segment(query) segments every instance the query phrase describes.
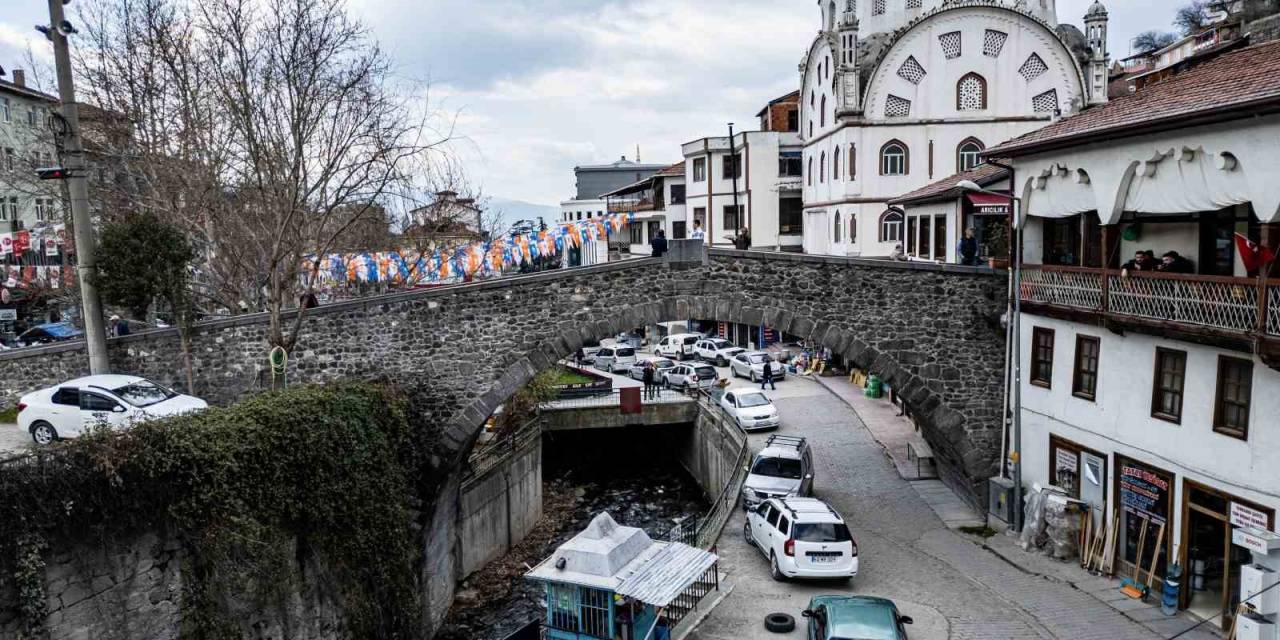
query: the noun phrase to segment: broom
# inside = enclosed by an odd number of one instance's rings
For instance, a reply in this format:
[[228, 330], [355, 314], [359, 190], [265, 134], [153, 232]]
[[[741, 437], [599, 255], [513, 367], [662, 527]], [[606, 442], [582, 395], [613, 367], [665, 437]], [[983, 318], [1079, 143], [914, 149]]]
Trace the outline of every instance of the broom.
[[1142, 598], [1143, 594], [1139, 578], [1145, 547], [1145, 543], [1149, 521], [1148, 517], [1142, 516], [1142, 529], [1138, 542], [1137, 553], [1135, 557], [1134, 569], [1132, 578], [1127, 577], [1122, 579], [1121, 593], [1131, 598], [1138, 599]]

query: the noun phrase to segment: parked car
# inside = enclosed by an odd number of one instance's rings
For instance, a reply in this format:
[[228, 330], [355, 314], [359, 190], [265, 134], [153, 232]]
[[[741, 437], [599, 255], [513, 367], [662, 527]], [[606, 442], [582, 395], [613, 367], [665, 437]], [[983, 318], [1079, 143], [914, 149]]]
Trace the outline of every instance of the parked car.
[[581, 361], [582, 364], [593, 364], [595, 357], [601, 348], [600, 342], [596, 340], [590, 340], [583, 343], [581, 350], [583, 354]]
[[785, 365], [775, 360], [769, 353], [757, 351], [758, 352], [744, 352], [736, 355], [728, 362], [732, 377], [743, 377], [748, 378], [753, 382], [759, 381], [763, 376], [765, 366], [770, 366], [773, 371], [773, 380], [778, 381], [785, 379]]
[[704, 337], [699, 334], [686, 333], [682, 334], [675, 334], [662, 338], [654, 349], [654, 354], [678, 360], [683, 360], [693, 357], [696, 344]]
[[638, 380], [643, 380], [644, 367], [646, 363], [651, 362], [655, 365], [655, 373], [654, 378], [655, 382], [661, 382], [665, 373], [677, 366], [675, 362], [667, 358], [655, 357], [647, 357], [637, 361], [631, 368], [628, 375], [633, 379]]
[[780, 418], [777, 408], [767, 396], [760, 389], [738, 388], [726, 391], [719, 401], [720, 405], [729, 416], [736, 420], [737, 424], [745, 431], [754, 431], [780, 428]]
[[73, 380], [24, 395], [18, 403], [18, 427], [30, 434], [37, 444], [46, 445], [63, 438], [75, 438], [96, 425], [123, 429], [145, 421], [206, 409], [208, 405], [204, 400], [179, 393], [144, 378], [124, 375], [94, 375]]
[[695, 356], [704, 361], [720, 366], [727, 366], [730, 360], [737, 355], [747, 350], [735, 346], [727, 340], [716, 338], [702, 340], [696, 343], [694, 350]]
[[802, 615], [808, 620], [806, 640], [841, 640], [849, 638], [871, 638], [879, 640], [909, 640], [904, 626], [914, 624], [911, 617], [901, 615], [895, 603], [883, 598], [864, 596], [822, 595], [813, 597]]
[[637, 359], [635, 348], [623, 346], [607, 346], [599, 348], [594, 358], [594, 365], [597, 369], [613, 373], [623, 373], [628, 372]]
[[684, 390], [692, 388], [707, 389], [711, 388], [718, 379], [718, 374], [713, 366], [702, 364], [679, 364], [665, 372], [661, 380], [664, 386]]
[[742, 489], [742, 501], [744, 510], [754, 509], [760, 503], [771, 498], [812, 495], [814, 474], [811, 450], [805, 438], [774, 434], [769, 437], [764, 448], [755, 456], [747, 470], [748, 474]]
[[50, 323], [35, 326], [25, 331], [17, 337], [16, 341], [19, 345], [27, 346], [72, 340], [83, 337], [85, 333], [68, 322]]
[[779, 581], [791, 578], [833, 578], [852, 579], [858, 572], [858, 547], [841, 515], [828, 504], [815, 498], [770, 498], [748, 512], [743, 532], [747, 542], [759, 550], [769, 559], [772, 578]]

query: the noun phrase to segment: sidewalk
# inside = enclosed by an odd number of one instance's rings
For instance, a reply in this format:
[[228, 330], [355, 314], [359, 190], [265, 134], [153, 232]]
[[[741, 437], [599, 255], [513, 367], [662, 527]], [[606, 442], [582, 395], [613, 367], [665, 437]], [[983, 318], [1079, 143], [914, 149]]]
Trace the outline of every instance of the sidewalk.
[[0, 423], [0, 458], [5, 458], [14, 455], [25, 453], [32, 449], [32, 441], [30, 435], [20, 430], [16, 424], [8, 423]]
[[932, 463], [928, 461], [919, 462], [908, 459], [908, 444], [918, 437], [914, 426], [908, 418], [898, 415], [898, 409], [886, 399], [878, 400], [865, 397], [862, 388], [855, 386], [846, 376], [832, 377], [812, 377], [851, 407], [863, 422], [876, 441], [880, 443], [900, 475], [932, 509], [948, 528], [981, 527], [987, 522], [982, 514], [977, 513], [936, 477]]

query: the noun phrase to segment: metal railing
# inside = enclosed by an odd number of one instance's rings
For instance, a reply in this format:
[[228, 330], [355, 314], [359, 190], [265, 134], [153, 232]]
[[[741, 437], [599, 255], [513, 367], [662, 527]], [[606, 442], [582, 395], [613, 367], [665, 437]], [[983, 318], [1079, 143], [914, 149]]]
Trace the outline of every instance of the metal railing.
[[1024, 301], [1092, 310], [1102, 309], [1102, 288], [1103, 280], [1101, 271], [1097, 270], [1066, 267], [1036, 267], [1027, 265], [1022, 268], [1021, 295]]
[[482, 477], [494, 468], [502, 464], [516, 453], [522, 451], [530, 444], [542, 437], [542, 419], [535, 417], [507, 436], [476, 448], [469, 457], [467, 467], [463, 472], [462, 482], [465, 483], [475, 478]]
[[[606, 393], [600, 393], [575, 397], [564, 397], [541, 404], [540, 409], [547, 410], [621, 406], [621, 397], [622, 389], [613, 389]], [[644, 389], [640, 389], [640, 397], [642, 405], [659, 404], [684, 403], [694, 401], [683, 391], [655, 388], [652, 394], [646, 394]]]
[[1108, 311], [1113, 313], [1249, 333], [1258, 328], [1258, 298], [1259, 290], [1256, 280], [1202, 276], [1186, 276], [1134, 274], [1127, 276], [1109, 275]]
[[1280, 336], [1280, 284], [1271, 284], [1268, 288], [1267, 332], [1269, 335]]
[[696, 395], [704, 413], [715, 422], [723, 437], [735, 441], [737, 448], [730, 477], [704, 516], [700, 519], [697, 542], [700, 548], [711, 548], [715, 543], [737, 504], [742, 485], [746, 478], [747, 459], [750, 455], [749, 442], [746, 432], [717, 405], [706, 391], [701, 391]]

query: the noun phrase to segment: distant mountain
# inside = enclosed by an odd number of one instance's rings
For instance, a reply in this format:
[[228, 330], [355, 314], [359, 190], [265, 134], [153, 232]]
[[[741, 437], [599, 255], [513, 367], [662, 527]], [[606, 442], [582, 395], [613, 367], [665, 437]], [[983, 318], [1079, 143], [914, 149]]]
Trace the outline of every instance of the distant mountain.
[[554, 225], [560, 216], [560, 210], [558, 206], [541, 205], [522, 201], [496, 197], [490, 197], [487, 203], [488, 210], [494, 212], [496, 216], [496, 225], [499, 230], [509, 229], [515, 223], [522, 220], [530, 220], [536, 224], [540, 216], [547, 225]]

